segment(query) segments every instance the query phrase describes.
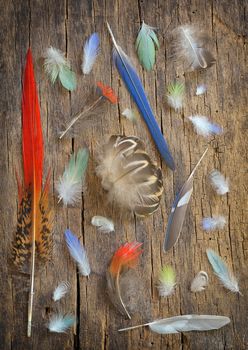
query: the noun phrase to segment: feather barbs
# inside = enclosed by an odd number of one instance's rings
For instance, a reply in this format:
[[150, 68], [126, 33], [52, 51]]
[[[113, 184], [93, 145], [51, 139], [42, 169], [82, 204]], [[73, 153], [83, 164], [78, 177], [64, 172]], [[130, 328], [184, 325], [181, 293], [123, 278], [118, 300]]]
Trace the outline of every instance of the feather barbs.
[[142, 248], [141, 250], [142, 243], [134, 242], [131, 243], [127, 243], [121, 246], [115, 253], [111, 261], [111, 263], [109, 269], [110, 273], [114, 276], [116, 276], [122, 269], [126, 267], [133, 268], [137, 263], [138, 258], [142, 252]]
[[118, 99], [113, 90], [110, 86], [106, 85], [105, 86], [101, 81], [97, 82], [97, 85], [101, 92], [102, 96], [108, 99], [112, 104], [116, 104], [118, 101]]

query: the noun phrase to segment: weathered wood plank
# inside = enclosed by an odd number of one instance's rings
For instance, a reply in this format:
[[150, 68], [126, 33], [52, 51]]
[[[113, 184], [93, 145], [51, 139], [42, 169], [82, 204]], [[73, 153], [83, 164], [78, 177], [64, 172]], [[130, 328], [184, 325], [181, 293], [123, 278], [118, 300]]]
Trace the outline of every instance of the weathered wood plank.
[[[245, 1], [234, 0], [231, 5], [226, 1], [174, 0], [100, 1], [78, 1], [74, 0], [56, 1], [14, 1], [6, 3], [2, 0], [0, 6], [2, 16], [0, 38], [3, 54], [0, 58], [2, 83], [0, 89], [1, 124], [0, 185], [1, 190], [0, 273], [1, 282], [0, 337], [2, 349], [168, 349], [244, 349], [248, 347], [247, 330], [247, 259], [248, 255], [246, 162], [247, 96], [246, 46], [245, 41], [247, 34]], [[15, 179], [15, 168], [21, 174], [21, 78], [27, 49], [31, 44], [40, 101], [45, 149], [45, 175], [51, 167], [53, 182], [51, 190], [55, 211], [55, 219], [53, 260], [36, 275], [32, 339], [26, 338], [26, 326], [29, 279], [13, 270], [10, 259], [11, 243], [15, 231], [17, 212], [17, 189]], [[97, 150], [107, 136], [116, 133], [138, 136], [144, 140], [147, 152], [162, 166], [165, 192], [160, 208], [153, 217], [142, 220], [132, 215], [126, 216], [120, 214], [119, 209], [108, 203], [95, 172]], [[131, 58], [143, 81], [157, 119], [170, 146], [177, 168], [173, 174], [162, 162], [141, 118], [136, 126], [120, 116], [126, 107], [135, 107], [111, 60], [112, 45], [104, 23], [108, 20], [119, 43]], [[135, 239], [144, 243], [144, 250], [137, 272], [143, 284], [138, 309], [130, 321], [126, 320], [111, 306], [106, 293], [105, 272], [112, 255], [121, 243]], [[209, 150], [195, 177], [194, 192], [179, 242], [171, 252], [164, 254], [162, 247], [168, 216], [173, 199], [206, 147], [208, 143], [196, 135], [186, 117], [194, 113], [206, 114], [224, 127], [226, 133], [210, 141]], [[216, 65], [206, 71], [187, 74], [175, 65], [171, 57], [167, 38], [170, 30], [183, 23], [198, 23], [205, 27], [212, 40], [212, 50], [216, 58]], [[117, 333], [118, 328], [151, 320], [157, 318], [188, 313], [224, 314], [231, 317], [233, 323], [219, 331], [163, 336], [151, 333], [147, 328], [125, 333]], [[72, 151], [88, 144], [91, 154], [81, 208], [65, 208], [57, 202], [55, 184], [62, 173]], [[76, 137], [58, 140], [58, 132], [72, 114], [80, 109], [86, 96], [99, 80], [112, 86], [119, 96], [118, 106], [107, 105], [107, 109], [98, 115], [99, 122], [79, 125]], [[79, 79], [76, 92], [68, 93], [58, 84], [51, 86], [42, 68], [42, 57], [45, 49], [51, 45], [61, 49], [70, 59]], [[159, 29], [160, 48], [155, 69], [147, 74], [140, 66], [134, 50], [134, 42], [142, 20]], [[207, 247], [215, 249], [233, 268], [239, 279], [243, 297], [229, 293], [221, 287], [212, 273], [205, 254]], [[86, 246], [93, 272], [89, 279], [80, 277], [65, 247], [63, 235], [66, 226], [78, 235]], [[99, 32], [101, 37], [101, 54], [93, 71], [88, 77], [81, 74], [82, 44], [93, 31]], [[163, 264], [171, 264], [176, 270], [178, 283], [175, 295], [163, 300], [158, 297], [156, 286], [159, 270]], [[73, 312], [77, 317], [77, 326], [66, 334], [52, 334], [45, 328], [49, 317], [54, 311]], [[186, 83], [186, 103], [181, 113], [175, 113], [165, 104], [166, 84], [176, 80]], [[218, 168], [230, 179], [231, 192], [222, 198], [214, 195], [206, 176], [214, 168]], [[209, 234], [203, 233], [200, 225], [202, 217], [217, 213], [228, 217], [228, 224], [224, 230]], [[110, 217], [115, 221], [116, 230], [114, 234], [100, 235], [90, 223], [92, 216], [99, 214]], [[193, 276], [201, 269], [206, 270], [210, 277], [210, 284], [206, 291], [197, 295], [190, 293], [189, 286]], [[71, 282], [71, 293], [59, 303], [54, 303], [51, 298], [53, 290], [63, 279]], [[197, 83], [205, 83], [208, 88], [206, 95], [197, 97], [195, 91]]]

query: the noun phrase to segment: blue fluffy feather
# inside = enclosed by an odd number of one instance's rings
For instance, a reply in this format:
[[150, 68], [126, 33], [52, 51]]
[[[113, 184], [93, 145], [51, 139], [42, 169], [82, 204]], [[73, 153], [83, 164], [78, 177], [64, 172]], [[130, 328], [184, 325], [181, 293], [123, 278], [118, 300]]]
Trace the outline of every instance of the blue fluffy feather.
[[99, 53], [99, 49], [100, 41], [99, 36], [97, 33], [93, 33], [86, 42], [84, 48], [84, 58], [82, 66], [82, 70], [84, 74], [88, 74], [90, 73], [92, 69], [96, 59]]
[[169, 148], [162, 134], [154, 115], [144, 90], [143, 86], [139, 77], [128, 57], [123, 51], [116, 43], [109, 25], [108, 26], [109, 30], [115, 47], [113, 51], [113, 59], [118, 71], [126, 86], [128, 90], [135, 102], [138, 108], [146, 123], [152, 137], [161, 155], [165, 161], [168, 166], [173, 170], [175, 170], [175, 166], [174, 161], [170, 153]]

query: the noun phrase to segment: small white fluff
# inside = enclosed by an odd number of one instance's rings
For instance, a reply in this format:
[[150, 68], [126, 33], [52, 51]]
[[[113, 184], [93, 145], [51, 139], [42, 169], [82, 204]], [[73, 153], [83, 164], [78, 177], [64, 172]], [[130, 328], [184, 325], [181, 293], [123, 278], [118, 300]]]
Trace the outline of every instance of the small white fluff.
[[205, 231], [211, 231], [219, 229], [223, 229], [226, 223], [226, 221], [225, 217], [221, 216], [215, 216], [213, 217], [209, 217], [203, 218], [202, 222], [202, 226]]
[[217, 170], [213, 170], [210, 174], [210, 179], [212, 186], [219, 195], [223, 195], [229, 192], [229, 181]]
[[67, 281], [63, 282], [61, 282], [55, 289], [53, 293], [53, 300], [56, 301], [60, 300], [63, 297], [69, 292], [70, 288], [71, 287], [69, 282]]
[[188, 118], [193, 124], [194, 128], [197, 133], [198, 134], [205, 137], [208, 137], [212, 135], [218, 135], [222, 133], [223, 131], [222, 127], [217, 124], [211, 123], [206, 116], [196, 115], [192, 116], [189, 116]]
[[136, 123], [137, 121], [136, 113], [131, 109], [127, 108], [122, 112], [123, 117], [124, 116], [133, 123]]
[[52, 315], [47, 326], [50, 332], [62, 333], [66, 333], [66, 332], [75, 322], [75, 317], [71, 314], [63, 315], [59, 313], [60, 314], [56, 314]]
[[205, 84], [200, 84], [198, 85], [197, 86], [196, 91], [196, 95], [198, 96], [204, 94], [205, 94], [205, 93], [207, 90], [207, 88]]
[[191, 285], [191, 291], [194, 292], [199, 292], [205, 290], [205, 288], [208, 284], [208, 274], [204, 271], [200, 271], [195, 277], [192, 282]]
[[113, 221], [105, 217], [101, 216], [93, 216], [91, 222], [92, 225], [97, 227], [99, 232], [104, 233], [109, 233], [114, 231], [114, 225]]

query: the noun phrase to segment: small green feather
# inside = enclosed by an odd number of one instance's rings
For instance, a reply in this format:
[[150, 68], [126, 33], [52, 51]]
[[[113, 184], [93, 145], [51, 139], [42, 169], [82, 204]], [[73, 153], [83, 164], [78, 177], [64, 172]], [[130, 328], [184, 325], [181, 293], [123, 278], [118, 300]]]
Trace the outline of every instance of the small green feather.
[[176, 276], [174, 271], [172, 267], [170, 266], [164, 266], [161, 271], [160, 273], [159, 280], [164, 283], [171, 285], [174, 285], [176, 282]]
[[177, 110], [181, 109], [183, 105], [183, 101], [185, 92], [185, 86], [184, 84], [179, 82], [175, 82], [168, 85], [167, 90], [167, 101], [170, 106], [174, 109]]
[[76, 77], [75, 73], [68, 68], [69, 67], [63, 66], [65, 67], [62, 67], [59, 73], [59, 77], [60, 81], [64, 88], [65, 88], [70, 91], [72, 91], [76, 89]]
[[156, 48], [159, 48], [159, 44], [157, 36], [154, 31], [154, 28], [147, 25], [143, 22], [140, 30], [136, 40], [135, 46], [139, 60], [142, 66], [148, 71], [152, 70], [153, 67], [155, 63], [156, 53]]

